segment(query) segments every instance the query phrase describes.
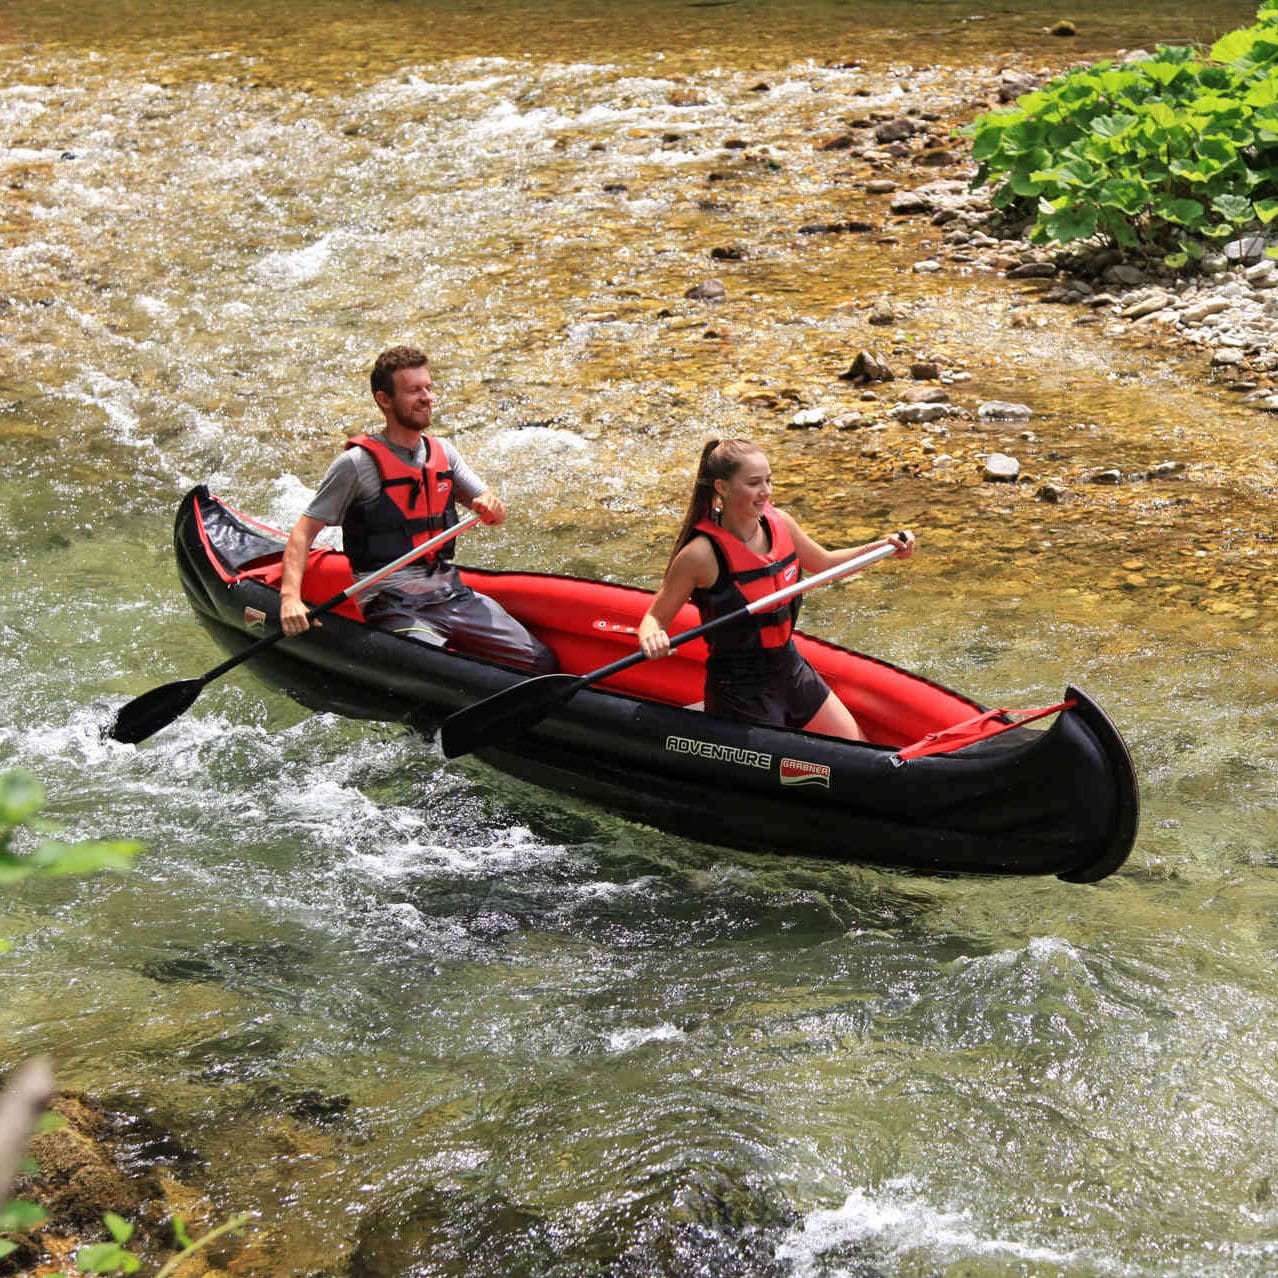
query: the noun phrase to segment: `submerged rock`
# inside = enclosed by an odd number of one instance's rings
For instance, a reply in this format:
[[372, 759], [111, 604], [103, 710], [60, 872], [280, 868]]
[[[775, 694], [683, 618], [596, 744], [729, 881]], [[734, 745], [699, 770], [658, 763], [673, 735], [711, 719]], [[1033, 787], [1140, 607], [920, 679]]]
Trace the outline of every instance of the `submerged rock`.
[[712, 302], [719, 302], [725, 300], [727, 295], [726, 289], [722, 282], [716, 279], [710, 279], [693, 286], [684, 292], [684, 298]]
[[1002, 401], [988, 401], [979, 405], [977, 412], [980, 419], [984, 421], [1013, 420], [1029, 420], [1033, 415], [1032, 411], [1027, 405]]

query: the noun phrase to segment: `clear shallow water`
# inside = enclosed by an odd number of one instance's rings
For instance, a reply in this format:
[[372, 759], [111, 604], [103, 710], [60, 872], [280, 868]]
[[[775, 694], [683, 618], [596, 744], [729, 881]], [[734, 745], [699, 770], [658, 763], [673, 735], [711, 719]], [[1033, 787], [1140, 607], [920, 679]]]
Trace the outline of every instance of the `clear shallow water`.
[[[71, 835], [134, 834], [150, 849], [130, 877], [32, 886], [3, 904], [3, 1061], [50, 1050], [62, 1080], [146, 1111], [201, 1157], [199, 1176], [224, 1207], [261, 1213], [239, 1272], [315, 1274], [1264, 1274], [1274, 1267], [1275, 680], [1265, 524], [1272, 476], [1264, 430], [1179, 365], [1064, 326], [1006, 328], [1006, 284], [977, 277], [910, 278], [923, 246], [798, 237], [803, 221], [861, 207], [836, 158], [811, 147], [856, 109], [962, 103], [1049, 13], [967, 22], [951, 6], [894, 9], [671, 7], [654, 39], [653, 11], [487, 11], [484, 23], [430, 11], [431, 47], [400, 39], [402, 11], [247, 6], [177, 30], [170, 11], [40, 8], [0, 50], [5, 252], [0, 258], [0, 541], [13, 568], [0, 587], [0, 763], [34, 767]], [[912, 564], [812, 598], [805, 624], [997, 704], [1045, 704], [1071, 679], [1097, 696], [1125, 730], [1144, 784], [1145, 825], [1129, 866], [1103, 885], [929, 880], [691, 845], [510, 782], [399, 730], [310, 716], [240, 674], [212, 686], [177, 724], [139, 750], [101, 742], [98, 728], [124, 699], [220, 660], [181, 600], [168, 543], [171, 513], [187, 484], [206, 479], [245, 509], [288, 525], [344, 434], [367, 419], [362, 371], [379, 345], [408, 336], [430, 343], [444, 395], [440, 420], [519, 512], [505, 531], [469, 542], [470, 559], [651, 581], [663, 559], [691, 458], [706, 428], [762, 436], [804, 522], [833, 540], [912, 522], [926, 547]], [[839, 373], [871, 335], [855, 303], [886, 294], [909, 306], [899, 346], [952, 352], [973, 374], [971, 395], [1033, 401], [1039, 445], [1007, 436], [1043, 472], [1183, 460], [1184, 482], [1077, 493], [1060, 509], [939, 473], [894, 474], [859, 434], [793, 433], [731, 389], [743, 379], [853, 406]], [[1085, 41], [1144, 42], [1156, 18], [1077, 13]], [[730, 301], [710, 316], [681, 293], [712, 272], [730, 284]], [[833, 66], [854, 16], [863, 71]], [[710, 262], [709, 249], [740, 239], [754, 250], [744, 264]], [[1203, 34], [1203, 19], [1171, 13], [1169, 39]], [[999, 445], [954, 434], [951, 451]]]

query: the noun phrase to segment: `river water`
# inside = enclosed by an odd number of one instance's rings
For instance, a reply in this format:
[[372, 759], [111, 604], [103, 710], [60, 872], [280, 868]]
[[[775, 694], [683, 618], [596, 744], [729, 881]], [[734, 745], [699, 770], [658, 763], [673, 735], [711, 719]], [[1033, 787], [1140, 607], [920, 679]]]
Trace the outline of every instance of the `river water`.
[[[1203, 376], [1203, 360], [1113, 338], [980, 272], [912, 273], [938, 232], [893, 221], [845, 154], [818, 145], [872, 112], [960, 118], [1008, 65], [1037, 70], [1158, 41], [1206, 40], [1248, 20], [1252, 6], [931, 3], [371, 4], [252, 0], [207, 7], [55, 0], [0, 15], [0, 538], [10, 569], [0, 580], [0, 764], [39, 772], [68, 835], [140, 837], [148, 849], [131, 875], [33, 884], [4, 900], [2, 1065], [48, 1050], [64, 1086], [87, 1088], [174, 1135], [161, 1152], [226, 1210], [258, 1215], [233, 1273], [319, 1275], [1263, 1275], [1278, 1266], [1275, 950], [1278, 945], [1272, 427]], [[168, 536], [177, 499], [195, 481], [286, 527], [347, 433], [370, 422], [364, 371], [378, 348], [404, 339], [430, 347], [441, 392], [438, 422], [508, 498], [512, 520], [466, 539], [468, 559], [653, 583], [706, 432], [758, 437], [771, 453], [780, 500], [831, 543], [910, 523], [922, 543], [915, 560], [812, 597], [805, 625], [998, 705], [1047, 705], [1071, 679], [1096, 696], [1125, 731], [1143, 783], [1144, 824], [1131, 861], [1103, 884], [929, 879], [693, 845], [507, 781], [402, 729], [311, 716], [239, 671], [141, 748], [102, 742], [99, 729], [128, 697], [219, 661], [179, 592]], [[1031, 430], [786, 429], [799, 406], [876, 412], [839, 374], [862, 347], [946, 361], [956, 398], [1030, 403]], [[979, 457], [1000, 448], [1069, 492], [1058, 506], [980, 479]], [[873, 235], [801, 235], [814, 220], [872, 220]], [[728, 290], [716, 307], [683, 296], [711, 276]], [[870, 328], [867, 307], [887, 298], [896, 326]], [[1114, 488], [1083, 482], [1102, 466], [1129, 476]], [[1079, 26], [1072, 42], [1043, 33], [1062, 15]]]

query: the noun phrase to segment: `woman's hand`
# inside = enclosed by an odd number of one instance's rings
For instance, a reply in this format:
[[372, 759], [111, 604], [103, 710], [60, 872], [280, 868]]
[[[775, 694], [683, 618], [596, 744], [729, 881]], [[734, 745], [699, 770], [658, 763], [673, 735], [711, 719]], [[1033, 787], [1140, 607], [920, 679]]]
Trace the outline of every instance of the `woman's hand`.
[[639, 627], [639, 644], [644, 656], [649, 659], [656, 659], [669, 655], [671, 648], [669, 637], [666, 631], [658, 625], [652, 615], [646, 615], [642, 620]]
[[915, 547], [915, 537], [911, 530], [902, 530], [891, 534], [885, 539], [886, 543], [893, 545], [896, 549], [895, 557], [908, 558], [913, 554]]

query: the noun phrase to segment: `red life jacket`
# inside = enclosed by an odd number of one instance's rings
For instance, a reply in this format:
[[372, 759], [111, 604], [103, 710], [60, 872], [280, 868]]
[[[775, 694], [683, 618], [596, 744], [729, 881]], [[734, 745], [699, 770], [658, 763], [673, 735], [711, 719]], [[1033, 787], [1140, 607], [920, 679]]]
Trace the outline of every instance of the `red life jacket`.
[[[362, 447], [375, 461], [381, 478], [381, 492], [372, 500], [352, 502], [342, 523], [345, 552], [357, 573], [377, 570], [458, 521], [453, 495], [453, 477], [442, 442], [431, 436], [422, 436], [427, 458], [420, 467], [404, 463], [386, 443], [363, 433], [348, 440], [345, 448]], [[429, 564], [452, 557], [454, 542], [449, 542], [419, 562]]]
[[[694, 531], [710, 538], [721, 570], [712, 587], [694, 590], [692, 598], [705, 622], [736, 610], [798, 581], [801, 575], [793, 539], [773, 506], [765, 506], [761, 520], [770, 535], [770, 548], [764, 555], [751, 550], [737, 537], [709, 518], [694, 525]], [[712, 654], [784, 647], [789, 640], [797, 612], [798, 595], [768, 611], [756, 613], [737, 623], [716, 629], [705, 636]]]

